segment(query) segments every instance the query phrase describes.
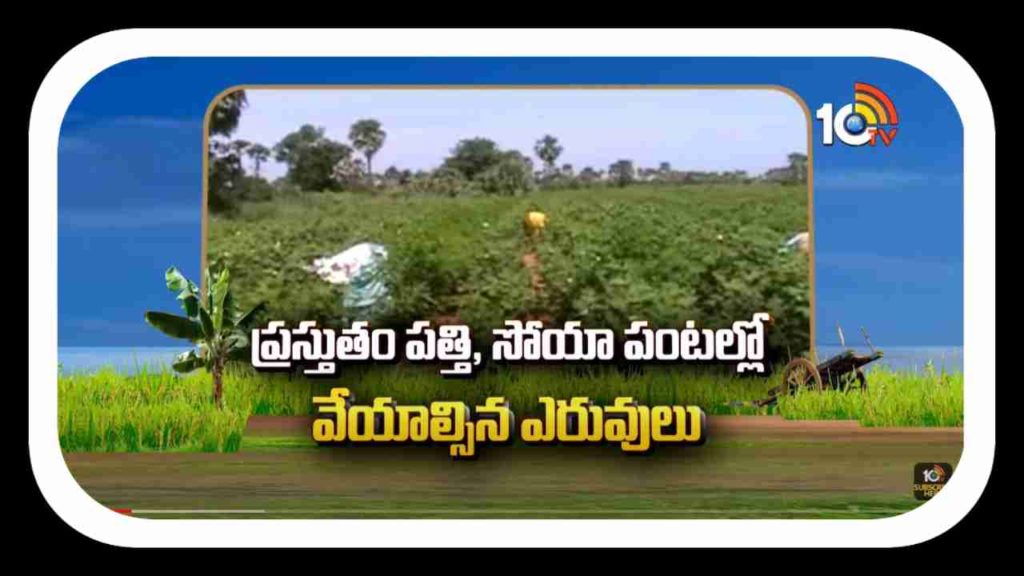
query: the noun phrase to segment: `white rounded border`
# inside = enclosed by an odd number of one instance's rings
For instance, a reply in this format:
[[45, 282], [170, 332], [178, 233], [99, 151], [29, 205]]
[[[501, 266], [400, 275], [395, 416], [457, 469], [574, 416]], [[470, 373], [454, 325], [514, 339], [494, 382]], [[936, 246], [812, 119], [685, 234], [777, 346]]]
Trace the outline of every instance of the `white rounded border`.
[[[993, 465], [995, 441], [995, 127], [991, 103], [977, 74], [959, 54], [934, 38], [903, 30], [709, 30], [553, 30], [327, 30], [286, 30], [134, 29], [106, 33], [81, 43], [57, 61], [40, 86], [31, 113], [29, 136], [29, 346], [29, 451], [34, 476], [45, 499], [65, 522], [88, 537], [113, 545], [162, 547], [457, 546], [482, 547], [507, 546], [652, 546], [760, 547], [773, 546], [904, 546], [926, 541], [950, 529], [970, 511], [985, 488]], [[61, 123], [74, 96], [99, 72], [122, 61], [155, 56], [616, 56], [853, 56], [886, 58], [904, 62], [930, 75], [949, 95], [961, 117], [964, 130], [964, 315], [965, 422], [963, 455], [949, 484], [932, 500], [906, 514], [873, 520], [148, 520], [115, 513], [96, 502], [81, 489], [66, 466], [59, 447], [57, 419], [57, 235], [57, 154]]]

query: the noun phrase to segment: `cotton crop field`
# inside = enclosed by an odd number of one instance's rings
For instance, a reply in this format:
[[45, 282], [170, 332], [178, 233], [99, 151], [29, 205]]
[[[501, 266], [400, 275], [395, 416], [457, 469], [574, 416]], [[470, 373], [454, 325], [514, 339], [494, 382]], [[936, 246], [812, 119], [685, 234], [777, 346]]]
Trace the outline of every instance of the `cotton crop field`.
[[[769, 352], [783, 358], [801, 353], [809, 347], [809, 264], [805, 253], [782, 251], [779, 246], [795, 233], [807, 229], [808, 209], [805, 185], [752, 184], [676, 185], [540, 190], [529, 196], [504, 197], [494, 196], [447, 197], [356, 193], [305, 193], [245, 204], [236, 215], [210, 217], [208, 258], [228, 265], [243, 306], [266, 300], [270, 317], [295, 323], [306, 319], [339, 326], [357, 315], [341, 306], [345, 287], [327, 284], [308, 270], [312, 261], [365, 241], [386, 245], [389, 255], [382, 273], [390, 294], [387, 302], [371, 312], [374, 321], [403, 328], [420, 319], [455, 318], [471, 327], [475, 334], [486, 334], [507, 319], [533, 317], [554, 321], [579, 320], [588, 326], [624, 329], [633, 319], [649, 320], [654, 327], [679, 326], [689, 319], [710, 327], [723, 327], [764, 310], [777, 320], [768, 336]], [[550, 220], [538, 239], [525, 237], [521, 220], [529, 210], [541, 210]], [[526, 253], [533, 253], [533, 269], [523, 264]], [[531, 273], [542, 281], [541, 290]]]

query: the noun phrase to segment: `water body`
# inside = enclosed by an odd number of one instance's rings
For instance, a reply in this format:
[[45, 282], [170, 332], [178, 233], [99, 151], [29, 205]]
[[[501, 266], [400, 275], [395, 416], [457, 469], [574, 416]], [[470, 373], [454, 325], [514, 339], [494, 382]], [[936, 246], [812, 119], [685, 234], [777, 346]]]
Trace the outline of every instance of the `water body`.
[[58, 347], [58, 361], [64, 373], [94, 372], [104, 368], [110, 368], [123, 373], [135, 373], [141, 370], [158, 371], [170, 367], [175, 357], [188, 347]]
[[[58, 359], [64, 372], [91, 372], [104, 368], [110, 368], [125, 373], [135, 373], [142, 369], [153, 370], [169, 368], [175, 356], [187, 348], [181, 347], [60, 347], [58, 351]], [[885, 354], [884, 358], [872, 364], [868, 368], [884, 366], [897, 370], [922, 371], [930, 363], [937, 370], [954, 372], [963, 370], [963, 349], [959, 347], [892, 347], [878, 346]], [[819, 346], [818, 351], [819, 361], [843, 351], [839, 346]], [[870, 351], [858, 346], [857, 353], [866, 354]]]
[[[936, 346], [928, 347], [913, 347], [899, 346], [893, 347], [875, 346], [884, 353], [883, 358], [869, 365], [867, 369], [884, 366], [894, 370], [907, 371], [923, 371], [930, 364], [936, 371], [963, 372], [963, 347]], [[819, 346], [817, 351], [819, 362], [834, 355], [841, 353], [844, 349], [838, 346]], [[858, 354], [867, 355], [871, 351], [865, 346], [858, 346], [854, 348]]]

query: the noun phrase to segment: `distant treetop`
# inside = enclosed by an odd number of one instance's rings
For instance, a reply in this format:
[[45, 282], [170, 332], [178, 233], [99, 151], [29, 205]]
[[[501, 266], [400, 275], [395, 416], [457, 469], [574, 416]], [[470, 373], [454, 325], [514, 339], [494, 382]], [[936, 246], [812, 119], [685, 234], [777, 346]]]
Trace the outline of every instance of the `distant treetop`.
[[242, 110], [247, 104], [247, 97], [244, 90], [237, 90], [224, 95], [215, 105], [212, 112], [209, 125], [210, 135], [230, 136], [238, 126]]

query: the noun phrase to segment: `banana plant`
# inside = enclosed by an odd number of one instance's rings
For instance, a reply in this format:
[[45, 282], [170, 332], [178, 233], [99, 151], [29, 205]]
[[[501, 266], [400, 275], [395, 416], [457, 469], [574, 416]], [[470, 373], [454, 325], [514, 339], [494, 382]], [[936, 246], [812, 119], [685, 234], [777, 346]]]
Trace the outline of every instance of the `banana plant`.
[[172, 266], [165, 273], [167, 289], [177, 293], [177, 299], [185, 312], [185, 316], [156, 311], [147, 311], [144, 316], [147, 323], [169, 336], [190, 341], [195, 347], [177, 356], [172, 366], [175, 371], [185, 373], [204, 367], [213, 377], [213, 399], [218, 408], [223, 407], [223, 377], [225, 364], [249, 346], [249, 327], [257, 314], [265, 308], [263, 302], [245, 313], [240, 314], [230, 289], [230, 277], [227, 267], [221, 267], [218, 272], [212, 273], [208, 267], [204, 272], [207, 290], [204, 298], [195, 284], [184, 276], [179, 270]]

